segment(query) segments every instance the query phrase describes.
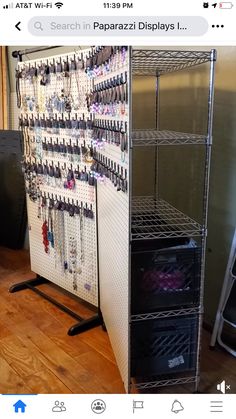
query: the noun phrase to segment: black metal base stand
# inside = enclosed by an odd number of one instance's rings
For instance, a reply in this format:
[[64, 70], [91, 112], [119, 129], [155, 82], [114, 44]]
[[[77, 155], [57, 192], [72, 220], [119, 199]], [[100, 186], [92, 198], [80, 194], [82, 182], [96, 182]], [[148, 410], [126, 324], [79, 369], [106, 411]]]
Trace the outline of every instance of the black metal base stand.
[[57, 307], [62, 311], [74, 318], [79, 322], [72, 326], [68, 331], [68, 335], [73, 336], [81, 333], [91, 329], [98, 326], [103, 325], [103, 320], [102, 315], [100, 310], [98, 310], [98, 313], [90, 318], [84, 319], [76, 313], [74, 312], [64, 305], [60, 303], [53, 298], [48, 295], [36, 286], [51, 282], [46, 279], [37, 275], [36, 278], [25, 281], [12, 285], [9, 290], [10, 293], [13, 293], [27, 289], [31, 290]]
[[74, 325], [69, 329], [68, 334], [68, 335], [73, 336], [89, 330], [98, 326], [102, 326], [103, 322], [102, 316], [100, 312], [99, 313], [92, 317], [88, 319], [85, 319]]

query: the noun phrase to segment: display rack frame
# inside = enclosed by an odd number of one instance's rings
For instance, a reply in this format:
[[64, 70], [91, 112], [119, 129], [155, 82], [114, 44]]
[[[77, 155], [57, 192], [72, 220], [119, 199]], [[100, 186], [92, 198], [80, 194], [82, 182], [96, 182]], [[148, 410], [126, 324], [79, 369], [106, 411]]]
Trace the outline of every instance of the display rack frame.
[[[128, 136], [129, 144], [127, 158], [127, 169], [128, 192], [116, 195], [110, 190], [115, 188], [109, 184], [98, 185], [96, 190], [97, 214], [96, 220], [97, 224], [98, 262], [98, 310], [96, 316], [77, 324], [70, 329], [69, 334], [72, 335], [104, 323], [110, 336], [111, 342], [126, 391], [151, 389], [169, 385], [194, 384], [194, 390], [198, 392], [200, 373], [200, 348], [203, 311], [203, 294], [205, 271], [205, 262], [209, 189], [209, 181], [212, 139], [215, 64], [216, 58], [216, 50], [204, 51], [137, 49], [128, 47]], [[197, 237], [201, 243], [201, 270], [199, 303], [195, 307], [163, 310], [148, 313], [132, 314], [131, 307], [131, 270], [132, 248], [133, 243], [143, 240], [162, 239], [186, 237]], [[188, 316], [198, 316], [198, 330], [195, 373], [190, 376], [177, 377], [139, 382], [134, 382], [131, 372], [131, 354], [132, 350], [131, 327], [137, 322], [141, 321]], [[210, 63], [209, 71], [207, 125], [206, 134], [193, 134], [160, 130], [160, 79], [163, 75], [185, 70], [205, 63]], [[159, 195], [158, 172], [159, 147], [168, 146], [171, 152], [171, 145], [184, 147], [189, 145], [199, 147], [205, 147], [204, 178], [203, 193], [202, 222], [198, 223], [168, 203], [162, 200]], [[132, 112], [133, 108], [132, 97], [133, 86], [132, 77], [139, 76], [155, 76], [155, 93], [156, 97], [155, 122], [155, 129], [143, 130], [133, 130]], [[133, 164], [133, 152], [136, 147], [154, 147], [155, 152], [154, 185], [154, 196], [134, 197], [132, 191], [132, 185], [135, 174]], [[28, 281], [12, 286], [11, 293], [22, 289], [29, 288], [40, 294], [35, 288], [43, 279], [38, 278], [32, 282]], [[23, 55], [48, 49], [44, 47], [21, 51], [15, 51], [13, 56], [21, 60]], [[116, 249], [116, 237], [112, 237], [112, 249], [107, 250], [107, 240], [113, 233], [117, 234], [120, 241]], [[103, 219], [104, 215], [111, 224], [118, 218], [118, 226], [107, 225]], [[114, 202], [118, 207], [111, 209], [111, 197], [115, 197]], [[56, 304], [60, 308], [80, 321], [76, 314], [71, 313]], [[120, 162], [121, 156], [113, 154], [114, 161]], [[117, 293], [117, 301], [109, 301], [109, 296], [115, 297]], [[107, 253], [112, 259], [107, 261], [104, 257]], [[160, 227], [160, 218], [164, 223]], [[122, 265], [117, 267], [117, 261]], [[119, 307], [115, 307], [118, 300]]]

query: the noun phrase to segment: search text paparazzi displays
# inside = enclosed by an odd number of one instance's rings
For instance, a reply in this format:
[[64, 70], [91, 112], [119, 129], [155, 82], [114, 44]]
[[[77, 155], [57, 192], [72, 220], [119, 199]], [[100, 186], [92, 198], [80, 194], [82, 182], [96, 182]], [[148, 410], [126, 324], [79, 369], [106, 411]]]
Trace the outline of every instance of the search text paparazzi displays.
[[[93, 24], [93, 29], [106, 32], [106, 31], [119, 30], [123, 31], [140, 30], [158, 31], [159, 30], [165, 31], [177, 29], [181, 29], [181, 24], [178, 22], [176, 27], [174, 23], [169, 24], [161, 23], [162, 22], [153, 23], [143, 22], [143, 21], [128, 23], [100, 23], [95, 21]], [[91, 29], [91, 26], [89, 24], [76, 22], [69, 24], [59, 24], [55, 22], [51, 22], [51, 30], [74, 30], [87, 29]]]
[[123, 31], [124, 30], [129, 30], [127, 31], [139, 29], [140, 30], [148, 30], [152, 31], [161, 30], [167, 31], [176, 29], [174, 24], [164, 24], [160, 22], [155, 23], [151, 23], [139, 21], [140, 22], [126, 23], [120, 23], [112, 24], [114, 23], [107, 24], [109, 23], [104, 23], [94, 22], [94, 30], [98, 29], [99, 30], [104, 31], [119, 30]]

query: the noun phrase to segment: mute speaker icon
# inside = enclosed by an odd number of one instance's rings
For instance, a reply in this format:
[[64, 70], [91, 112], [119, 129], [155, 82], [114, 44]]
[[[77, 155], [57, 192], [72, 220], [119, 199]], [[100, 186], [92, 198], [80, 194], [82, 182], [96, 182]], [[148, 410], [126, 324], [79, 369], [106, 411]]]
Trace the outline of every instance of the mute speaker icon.
[[221, 391], [221, 393], [225, 394], [227, 390], [230, 390], [230, 385], [226, 384], [225, 380], [221, 381], [223, 382], [217, 384], [217, 390], [220, 391]]

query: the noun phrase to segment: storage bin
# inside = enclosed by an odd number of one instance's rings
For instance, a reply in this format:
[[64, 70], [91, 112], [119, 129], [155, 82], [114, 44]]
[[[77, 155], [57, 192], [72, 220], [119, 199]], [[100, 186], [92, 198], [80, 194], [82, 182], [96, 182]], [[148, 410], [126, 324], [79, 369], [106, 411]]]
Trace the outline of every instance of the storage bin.
[[[199, 305], [199, 295], [201, 272], [201, 248], [197, 246], [195, 247], [178, 246], [174, 248], [168, 247], [162, 249], [158, 248], [158, 241], [152, 244], [146, 243], [146, 249], [147, 250], [134, 250], [132, 253], [131, 270], [131, 278], [132, 282], [131, 293], [131, 306], [132, 314], [136, 314], [150, 312], [172, 308], [172, 309], [181, 307], [185, 308]], [[143, 249], [145, 249], [145, 246], [143, 242]]]
[[198, 316], [183, 316], [175, 318], [148, 320], [139, 321], [131, 323], [131, 373], [132, 377], [145, 377], [166, 374], [173, 374], [185, 371], [190, 371], [195, 369], [197, 360], [198, 322]]

